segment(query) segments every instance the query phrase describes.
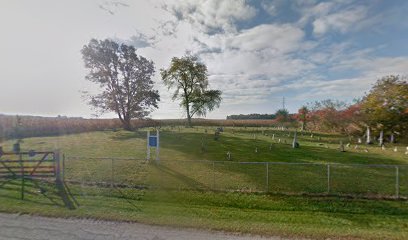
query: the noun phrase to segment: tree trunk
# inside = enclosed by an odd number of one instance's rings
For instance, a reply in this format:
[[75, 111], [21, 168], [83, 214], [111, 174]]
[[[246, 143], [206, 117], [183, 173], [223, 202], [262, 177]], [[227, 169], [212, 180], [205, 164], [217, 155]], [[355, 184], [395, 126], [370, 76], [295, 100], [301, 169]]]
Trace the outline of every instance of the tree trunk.
[[395, 141], [394, 133], [391, 133], [390, 139], [390, 143], [394, 143]]
[[133, 130], [130, 119], [126, 118], [124, 118], [122, 122], [124, 129], [128, 131], [132, 131]]
[[187, 117], [188, 123], [188, 127], [192, 127], [191, 119], [189, 105], [188, 103], [186, 106]]

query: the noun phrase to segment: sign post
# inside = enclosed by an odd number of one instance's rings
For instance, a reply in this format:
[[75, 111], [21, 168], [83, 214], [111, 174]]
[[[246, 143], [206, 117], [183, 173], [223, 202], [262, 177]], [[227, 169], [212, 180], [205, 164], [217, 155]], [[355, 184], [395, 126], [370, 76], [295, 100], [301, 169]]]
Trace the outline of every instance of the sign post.
[[159, 131], [160, 130], [156, 129], [156, 135], [150, 135], [150, 131], [147, 131], [147, 160], [150, 160], [151, 149], [149, 148], [154, 147], [156, 148], [156, 161], [158, 164], [159, 160]]

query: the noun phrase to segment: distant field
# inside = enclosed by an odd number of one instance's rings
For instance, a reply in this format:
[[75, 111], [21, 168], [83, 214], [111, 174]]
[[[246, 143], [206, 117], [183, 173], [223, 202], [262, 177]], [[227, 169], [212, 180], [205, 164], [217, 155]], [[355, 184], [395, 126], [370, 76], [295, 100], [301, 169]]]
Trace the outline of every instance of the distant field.
[[[48, 200], [35, 195], [24, 201], [18, 200], [18, 192], [0, 188], [0, 211], [17, 211], [57, 216], [75, 216], [138, 221], [150, 223], [200, 227], [244, 232], [319, 237], [371, 238], [376, 239], [406, 239], [408, 232], [407, 201], [364, 200], [327, 196], [289, 196], [276, 193], [303, 194], [327, 194], [327, 164], [377, 164], [400, 165], [399, 174], [400, 196], [408, 196], [408, 169], [402, 166], [408, 163], [408, 155], [404, 155], [405, 145], [395, 145], [399, 151], [393, 152], [394, 146], [390, 146], [384, 151], [377, 146], [360, 146], [354, 149], [356, 139], [351, 140], [351, 147], [344, 153], [337, 150], [341, 139], [346, 145], [350, 139], [337, 135], [313, 133], [313, 139], [310, 134], [298, 135], [299, 149], [291, 149], [292, 133], [265, 127], [226, 127], [218, 141], [214, 140], [214, 127], [176, 127], [162, 127], [161, 134], [160, 164], [146, 164], [146, 128], [136, 132], [114, 131], [103, 131], [50, 137], [25, 138], [21, 148], [40, 150], [60, 149], [66, 155], [66, 179], [83, 183], [96, 181], [107, 183], [107, 188], [95, 187], [79, 184], [72, 185], [73, 192], [82, 205], [79, 209], [72, 211], [65, 210], [61, 207], [49, 204]], [[395, 192], [395, 168], [376, 168], [354, 167], [332, 165], [330, 179], [330, 194], [350, 194], [356, 196], [393, 196]], [[155, 190], [109, 189], [113, 174], [113, 184], [147, 185], [154, 186]], [[325, 165], [273, 165], [278, 162], [316, 164]], [[10, 150], [13, 142], [9, 140], [2, 145], [5, 150]], [[113, 160], [113, 172], [111, 158], [133, 158], [128, 160]], [[259, 164], [240, 164], [239, 162], [259, 162]], [[231, 160], [226, 159], [228, 150], [231, 154]], [[264, 192], [274, 193], [269, 195]]]

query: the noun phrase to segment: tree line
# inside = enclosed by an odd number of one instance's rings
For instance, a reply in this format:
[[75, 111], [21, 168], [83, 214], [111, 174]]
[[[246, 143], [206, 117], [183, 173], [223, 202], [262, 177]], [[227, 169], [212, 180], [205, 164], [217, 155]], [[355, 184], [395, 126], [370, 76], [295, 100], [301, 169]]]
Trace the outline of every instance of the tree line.
[[294, 120], [301, 124], [304, 129], [338, 132], [349, 135], [363, 135], [372, 133], [377, 136], [386, 137], [391, 143], [398, 137], [401, 139], [407, 139], [408, 131], [408, 83], [406, 77], [391, 75], [380, 78], [362, 98], [356, 100], [351, 104], [340, 101], [328, 99], [307, 104], [298, 110], [298, 113], [294, 115]]

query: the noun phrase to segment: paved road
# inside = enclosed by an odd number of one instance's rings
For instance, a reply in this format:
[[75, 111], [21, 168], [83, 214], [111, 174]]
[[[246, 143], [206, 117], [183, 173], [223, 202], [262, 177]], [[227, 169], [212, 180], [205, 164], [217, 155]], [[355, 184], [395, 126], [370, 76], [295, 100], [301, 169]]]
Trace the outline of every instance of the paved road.
[[194, 239], [201, 240], [217, 239], [228, 240], [251, 240], [272, 239], [274, 240], [283, 239], [278, 237], [268, 238], [257, 236], [243, 235], [239, 236], [221, 232], [216, 232], [191, 229], [184, 229], [156, 226], [134, 223], [130, 223], [103, 221], [99, 221], [82, 219], [70, 219], [48, 218], [35, 216], [8, 214], [4, 214], [0, 213], [0, 239], [12, 240], [17, 239], [31, 240], [46, 239], [71, 240], [103, 240], [107, 239], [124, 240], [132, 239], [143, 240], [190, 240]]

